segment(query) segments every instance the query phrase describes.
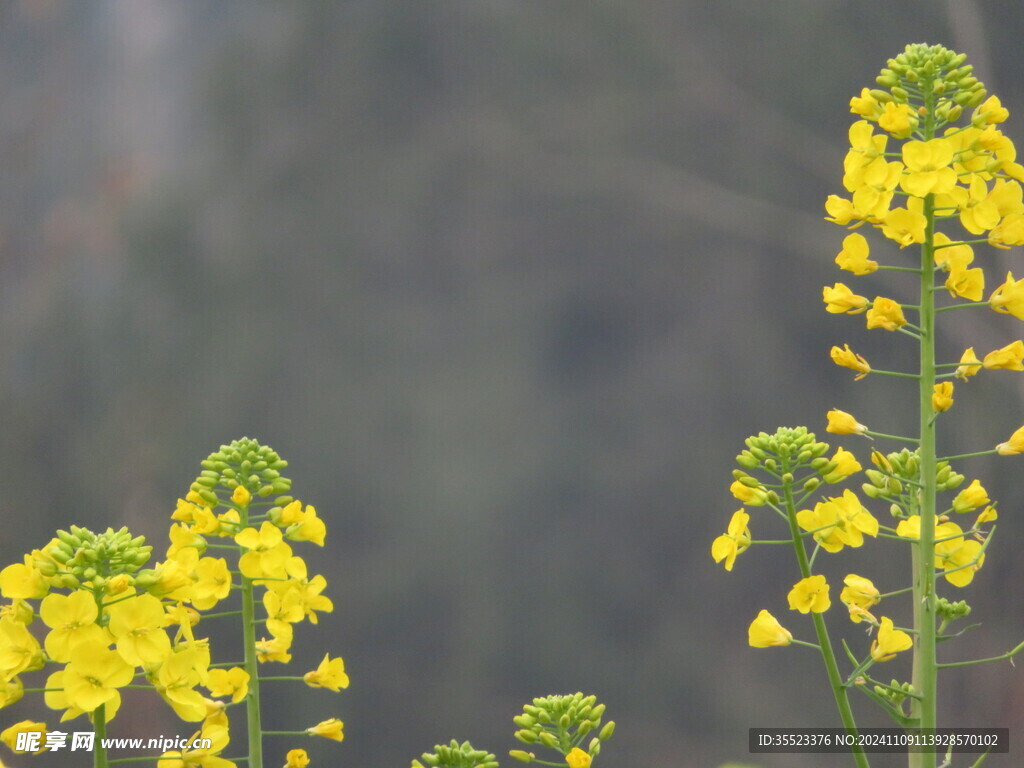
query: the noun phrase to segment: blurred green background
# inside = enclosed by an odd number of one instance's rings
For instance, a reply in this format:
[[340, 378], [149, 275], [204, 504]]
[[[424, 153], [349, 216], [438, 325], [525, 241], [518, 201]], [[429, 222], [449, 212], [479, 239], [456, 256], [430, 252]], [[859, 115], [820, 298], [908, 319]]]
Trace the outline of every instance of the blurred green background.
[[[317, 765], [402, 766], [437, 742], [456, 737], [500, 754], [513, 747], [511, 717], [535, 694], [593, 691], [620, 725], [600, 765], [700, 767], [751, 761], [767, 768], [848, 765], [844, 756], [747, 755], [748, 727], [836, 724], [821, 665], [807, 649], [748, 649], [745, 628], [762, 607], [806, 637], [811, 625], [785, 609], [796, 566], [781, 550], [753, 549], [727, 575], [708, 552], [738, 504], [727, 491], [734, 457], [748, 433], [801, 423], [823, 432], [825, 410], [839, 406], [880, 431], [911, 429], [913, 393], [904, 382], [854, 377], [828, 361], [829, 346], [848, 342], [878, 367], [904, 367], [911, 342], [823, 312], [820, 286], [844, 279], [832, 262], [845, 232], [823, 221], [825, 196], [839, 191], [850, 100], [906, 42], [938, 42], [968, 54], [978, 75], [1012, 112], [1005, 132], [1024, 140], [1023, 13], [1014, 2], [672, 0], [244, 2], [229, 0], [11, 0], [0, 5], [0, 328], [4, 564], [47, 542], [55, 527], [125, 525], [161, 546], [172, 511], [210, 451], [241, 434], [259, 438], [290, 460], [296, 493], [329, 523], [328, 547], [309, 556], [312, 570], [326, 574], [336, 612], [296, 631], [297, 670], [312, 668], [325, 650], [344, 655], [353, 683], [343, 695], [281, 686], [268, 728], [303, 727], [333, 714], [346, 721], [346, 742], [309, 746]], [[1021, 461], [985, 459], [962, 464], [1000, 500], [1000, 531], [967, 597], [984, 627], [943, 657], [1001, 654], [1021, 638]], [[944, 422], [940, 449], [950, 455], [994, 446], [1024, 421], [1024, 386], [1010, 373], [972, 378]], [[946, 675], [945, 725], [1011, 726], [1011, 739], [1023, 739], [1024, 676], [1005, 663]], [[1020, 337], [1018, 321], [980, 312], [948, 315], [939, 353], [953, 361], [968, 344], [986, 352]], [[898, 547], [874, 544], [828, 559], [830, 580], [855, 569], [888, 590], [905, 585], [909, 568]], [[166, 708], [141, 696], [114, 721], [119, 735], [191, 734]], [[991, 287], [1021, 263], [1020, 251], [978, 250]], [[912, 283], [876, 276], [854, 279], [859, 292], [910, 298]], [[874, 239], [883, 260], [914, 258]], [[271, 764], [295, 743], [267, 740]], [[879, 671], [885, 677], [909, 675], [906, 658]], [[850, 642], [863, 650], [870, 641], [840, 620]], [[755, 536], [770, 533], [769, 516], [754, 512]], [[4, 712], [4, 723], [39, 711], [23, 705]], [[1019, 766], [1013, 754], [992, 757], [987, 765]]]

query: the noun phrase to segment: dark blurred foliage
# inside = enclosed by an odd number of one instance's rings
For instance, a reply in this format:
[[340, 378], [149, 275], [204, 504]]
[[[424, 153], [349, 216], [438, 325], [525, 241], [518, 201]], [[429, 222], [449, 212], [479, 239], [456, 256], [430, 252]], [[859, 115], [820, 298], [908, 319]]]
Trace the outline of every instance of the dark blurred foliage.
[[[170, 512], [211, 449], [247, 433], [289, 457], [297, 493], [329, 522], [329, 545], [309, 558], [327, 576], [337, 607], [317, 628], [299, 627], [296, 664], [310, 669], [325, 649], [344, 655], [354, 683], [343, 696], [282, 687], [271, 722], [297, 728], [335, 714], [347, 722], [345, 744], [311, 747], [322, 764], [399, 766], [437, 742], [460, 737], [500, 754], [513, 747], [511, 718], [532, 695], [580, 690], [599, 694], [620, 727], [601, 765], [711, 766], [746, 757], [747, 727], [835, 723], [821, 668], [807, 650], [749, 650], [745, 628], [761, 606], [782, 615], [796, 566], [778, 551], [752, 550], [729, 575], [710, 561], [709, 545], [739, 505], [727, 492], [733, 458], [748, 433], [803, 423], [822, 431], [827, 408], [842, 407], [883, 432], [909, 428], [908, 386], [872, 378], [859, 383], [827, 360], [831, 344], [848, 342], [879, 366], [899, 366], [910, 347], [897, 338], [821, 311], [820, 286], [842, 278], [831, 264], [844, 232], [822, 221], [824, 197], [839, 190], [849, 101], [906, 42], [939, 42], [969, 54], [980, 76], [1011, 110], [1010, 136], [1024, 138], [1020, 12], [1016, 3], [974, 2], [524, 2], [207, 2], [14, 0], [0, 6], [0, 197], [0, 318], [4, 563], [45, 542], [58, 525], [123, 525], [163, 542]], [[980, 576], [966, 593], [984, 627], [948, 656], [1000, 654], [1020, 636], [1021, 464], [1005, 459], [969, 463], [1001, 506], [1000, 533]], [[972, 379], [945, 421], [943, 450], [958, 453], [995, 445], [1024, 420], [1024, 388], [1010, 373]], [[943, 710], [950, 725], [1016, 725], [1024, 709], [1019, 674], [1004, 664], [948, 675]], [[960, 313], [941, 346], [947, 360], [971, 343], [985, 351], [1017, 338], [1021, 327], [989, 313]], [[884, 542], [828, 561], [833, 584], [853, 569], [892, 589], [906, 582], [906, 565]], [[191, 731], [141, 697], [117, 719], [124, 735]], [[841, 756], [772, 756], [762, 766], [845, 766]], [[1017, 252], [983, 252], [990, 284], [1021, 257]], [[862, 293], [898, 291], [883, 276], [864, 279]]]

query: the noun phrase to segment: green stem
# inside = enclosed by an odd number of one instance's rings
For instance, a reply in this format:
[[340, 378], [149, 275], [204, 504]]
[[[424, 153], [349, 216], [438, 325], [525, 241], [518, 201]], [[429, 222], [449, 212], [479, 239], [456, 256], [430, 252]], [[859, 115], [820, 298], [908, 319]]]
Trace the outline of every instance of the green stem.
[[[935, 354], [935, 304], [932, 289], [935, 268], [934, 257], [935, 214], [934, 195], [929, 194], [924, 199], [925, 238], [921, 248], [920, 306], [919, 319], [921, 327], [919, 397], [919, 455], [920, 477], [923, 483], [920, 493], [920, 536], [917, 546], [912, 547], [913, 579], [913, 622], [918, 631], [914, 644], [912, 684], [921, 697], [911, 701], [911, 716], [917, 719], [920, 728], [931, 730], [937, 727], [937, 678], [936, 645], [937, 630], [934, 555], [935, 550], [936, 472], [936, 425], [932, 417], [931, 400], [936, 379]], [[926, 93], [924, 130], [928, 140], [934, 137], [934, 97], [929, 86]], [[935, 752], [910, 752], [908, 758], [909, 768], [923, 768], [936, 765]]]
[[[244, 667], [249, 676], [248, 691], [245, 700], [247, 719], [248, 754], [250, 768], [262, 768], [262, 732], [260, 705], [259, 672], [256, 649], [255, 624], [255, 603], [253, 579], [242, 576], [242, 625], [244, 652]], [[248, 524], [247, 508], [240, 511], [242, 525]]]
[[95, 736], [94, 751], [94, 768], [108, 768], [108, 764], [107, 751], [104, 742], [106, 738], [106, 722], [105, 703], [96, 709], [93, 714], [93, 728]]
[[[845, 730], [853, 736], [857, 736], [857, 727], [850, 703], [846, 686], [839, 671], [835, 655], [822, 614], [815, 612], [811, 612], [820, 651], [825, 665], [828, 678]], [[791, 484], [787, 483], [783, 486], [786, 508], [792, 541], [799, 565], [802, 578], [811, 577], [811, 567], [796, 519], [796, 511]], [[858, 768], [869, 768], [869, 762], [861, 746], [856, 745], [851, 749]], [[784, 474], [790, 471], [788, 456], [782, 458]]]

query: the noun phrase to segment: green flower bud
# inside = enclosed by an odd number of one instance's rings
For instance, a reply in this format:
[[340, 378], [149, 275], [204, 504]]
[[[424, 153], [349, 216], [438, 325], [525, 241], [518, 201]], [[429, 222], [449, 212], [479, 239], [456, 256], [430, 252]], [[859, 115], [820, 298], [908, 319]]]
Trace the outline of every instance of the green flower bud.
[[748, 469], [753, 469], [759, 466], [760, 462], [748, 451], [745, 451], [736, 457], [736, 461], [739, 465]]
[[509, 755], [514, 759], [521, 762], [528, 763], [534, 760], [535, 756], [533, 753], [529, 753], [521, 750], [510, 750]]
[[542, 731], [538, 734], [538, 738], [541, 744], [550, 748], [558, 748], [558, 741], [556, 737], [548, 731]]
[[613, 734], [616, 726], [615, 721], [608, 721], [598, 734], [598, 739], [601, 741], [607, 741]]
[[525, 743], [530, 744], [537, 742], [537, 736], [533, 731], [524, 729], [515, 732], [513, 737]]

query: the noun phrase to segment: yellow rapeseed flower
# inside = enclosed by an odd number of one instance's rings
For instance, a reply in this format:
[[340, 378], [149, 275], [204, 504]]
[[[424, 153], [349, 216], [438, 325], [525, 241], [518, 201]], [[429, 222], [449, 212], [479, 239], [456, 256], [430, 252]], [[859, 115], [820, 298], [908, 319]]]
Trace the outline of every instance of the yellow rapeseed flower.
[[856, 314], [864, 311], [868, 303], [867, 298], [853, 293], [845, 284], [836, 283], [833, 287], [824, 286], [823, 291], [823, 300], [826, 305], [826, 310], [830, 313], [836, 314], [841, 313]]
[[301, 749], [291, 749], [286, 755], [286, 763], [282, 768], [306, 768], [310, 762], [309, 758], [305, 750]]
[[866, 325], [867, 329], [880, 328], [890, 331], [894, 331], [906, 324], [906, 320], [903, 314], [901, 306], [894, 300], [882, 297], [876, 297], [866, 315]]
[[827, 611], [831, 604], [829, 593], [829, 586], [824, 575], [813, 575], [797, 582], [787, 596], [790, 610], [797, 610], [805, 614], [810, 612], [819, 613]]
[[237, 703], [247, 696], [250, 675], [241, 667], [236, 666], [229, 669], [219, 668], [211, 669], [206, 687], [213, 696], [220, 697], [230, 696], [233, 703]]
[[1024, 453], [1024, 425], [1013, 433], [1007, 441], [996, 446], [997, 453], [1001, 455], [1015, 455]]
[[870, 608], [879, 603], [881, 599], [879, 591], [869, 579], [855, 574], [848, 574], [844, 579], [845, 586], [840, 595], [840, 600], [848, 607], [851, 621], [857, 624], [866, 618], [871, 619]]
[[863, 434], [869, 430], [865, 425], [861, 424], [850, 414], [841, 410], [834, 409], [827, 412], [827, 421], [826, 432], [837, 434]]
[[859, 471], [863, 468], [851, 452], [845, 450], [841, 447], [838, 447], [836, 453], [832, 458], [830, 463], [834, 463], [834, 467], [822, 476], [827, 483], [838, 483]]
[[566, 763], [569, 768], [590, 768], [592, 761], [592, 756], [578, 747], [574, 747], [566, 756]]
[[865, 275], [877, 270], [878, 262], [868, 259], [869, 247], [867, 240], [858, 233], [852, 233], [843, 239], [843, 248], [834, 260], [841, 269], [851, 272], [856, 275]]
[[726, 533], [716, 538], [712, 544], [711, 553], [716, 563], [725, 560], [725, 570], [731, 571], [733, 567], [736, 557], [749, 547], [751, 539], [751, 535], [748, 527], [749, 515], [741, 508], [733, 514]]
[[895, 628], [891, 619], [887, 617], [882, 617], [876, 639], [871, 646], [871, 654], [876, 662], [883, 662], [892, 659], [897, 653], [911, 648], [913, 644], [912, 639], [908, 633]]
[[900, 186], [911, 195], [922, 199], [929, 194], [943, 194], [949, 192], [956, 184], [958, 174], [950, 167], [954, 154], [954, 145], [946, 139], [938, 138], [927, 141], [907, 141], [902, 148], [902, 159], [907, 171], [900, 179]]
[[917, 124], [917, 118], [912, 108], [904, 103], [897, 103], [890, 101], [885, 104], [881, 114], [878, 118], [878, 123], [880, 127], [898, 138], [908, 137]]
[[1024, 370], [1024, 342], [1018, 340], [1006, 346], [988, 353], [982, 361], [983, 367], [987, 369], [1002, 369], [1018, 371]]
[[1013, 273], [1008, 271], [1006, 281], [995, 290], [990, 297], [989, 303], [994, 311], [1010, 314], [1020, 320], [1024, 320], [1024, 279], [1014, 280]]
[[986, 490], [981, 485], [979, 480], [974, 479], [968, 487], [960, 491], [953, 501], [952, 506], [955, 512], [960, 513], [967, 513], [991, 502]]
[[349, 684], [349, 676], [345, 673], [343, 659], [339, 657], [330, 660], [329, 654], [325, 654], [317, 669], [306, 673], [303, 677], [304, 682], [310, 687], [319, 688], [325, 688], [337, 692], [342, 688], [347, 688]]
[[954, 401], [953, 395], [954, 389], [953, 383], [948, 381], [939, 383], [934, 385], [931, 402], [932, 408], [935, 412], [943, 412], [949, 409], [952, 405]]
[[748, 644], [753, 647], [760, 647], [785, 646], [791, 644], [792, 634], [782, 626], [774, 616], [767, 610], [761, 610], [756, 618], [748, 628]]
[[964, 381], [968, 378], [977, 374], [982, 369], [981, 361], [976, 356], [973, 347], [969, 347], [963, 354], [960, 360], [960, 364], [955, 371], [955, 375]]
[[882, 218], [881, 229], [884, 236], [898, 243], [901, 248], [914, 243], [923, 243], [925, 239], [925, 231], [927, 220], [923, 212], [923, 201], [919, 198], [912, 197], [908, 199], [906, 208], [896, 208], [891, 210]]
[[316, 725], [306, 729], [306, 732], [311, 735], [318, 736], [338, 741], [342, 741], [344, 737], [343, 732], [343, 722], [336, 718], [331, 718]]
[[730, 485], [730, 492], [738, 499], [750, 506], [762, 506], [767, 503], [768, 495], [766, 491], [760, 487], [751, 487], [737, 480]]
[[843, 350], [837, 346], [833, 346], [830, 351], [830, 355], [832, 360], [836, 365], [849, 368], [859, 373], [854, 380], [859, 380], [865, 377], [872, 370], [867, 361], [860, 355], [855, 353], [850, 349], [849, 344], [845, 344]]
[[106, 647], [110, 638], [105, 629], [96, 624], [99, 613], [95, 598], [92, 593], [84, 590], [77, 590], [68, 595], [53, 593], [44, 598], [40, 605], [40, 617], [51, 630], [47, 635], [44, 644], [47, 652], [52, 659], [61, 662], [69, 661], [74, 648], [78, 643], [90, 641], [99, 643]]
[[120, 697], [118, 689], [128, 685], [135, 676], [135, 667], [124, 661], [120, 654], [106, 647], [106, 644], [95, 640], [89, 640], [76, 644], [71, 651], [71, 657], [64, 670], [63, 683], [66, 700], [69, 706], [76, 707], [86, 712], [91, 712], [101, 705]]

